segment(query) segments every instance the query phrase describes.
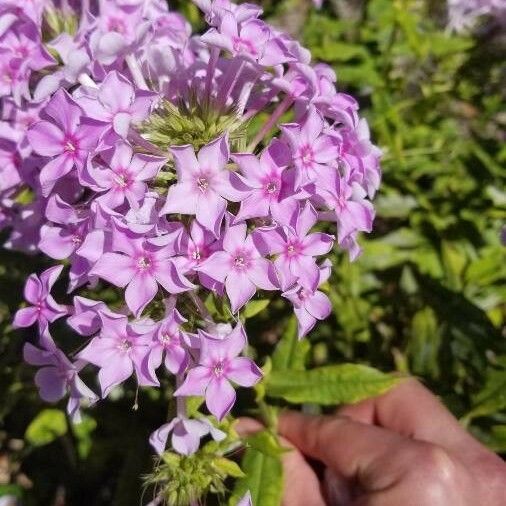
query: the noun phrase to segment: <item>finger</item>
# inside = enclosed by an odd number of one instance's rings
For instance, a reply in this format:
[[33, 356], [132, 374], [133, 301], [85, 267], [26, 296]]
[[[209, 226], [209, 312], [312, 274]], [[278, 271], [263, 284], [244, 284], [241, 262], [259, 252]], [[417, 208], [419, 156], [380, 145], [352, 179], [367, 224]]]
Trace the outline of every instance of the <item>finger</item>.
[[324, 473], [323, 487], [326, 503], [334, 506], [350, 506], [352, 502], [352, 493], [350, 483], [341, 476], [338, 475], [327, 467]]
[[[332, 469], [338, 476], [342, 476], [347, 479], [357, 479], [367, 490], [377, 490], [389, 486], [389, 481], [395, 479], [395, 474], [402, 471], [402, 465], [406, 464], [406, 447], [416, 444], [398, 434], [379, 427], [360, 423], [344, 417], [336, 417], [309, 416], [294, 412], [286, 412], [279, 418], [279, 432], [296, 446], [303, 453], [322, 462]], [[385, 464], [389, 464], [390, 472], [383, 473]], [[396, 460], [391, 460], [394, 455]]]
[[345, 416], [362, 423], [378, 425], [396, 432], [404, 436], [419, 440], [437, 444], [451, 451], [476, 451], [479, 444], [461, 426], [456, 419], [433, 394], [416, 380], [410, 379], [404, 381], [383, 395], [352, 405], [346, 406], [338, 411], [340, 415]]
[[[284, 476], [283, 506], [326, 506], [321, 490], [320, 484], [316, 475], [313, 470], [304, 457], [289, 441], [281, 437], [280, 442], [283, 447], [291, 450], [285, 453], [282, 457]], [[244, 437], [251, 435], [265, 428], [264, 426], [256, 420], [249, 418], [241, 418], [236, 427], [237, 432]]]

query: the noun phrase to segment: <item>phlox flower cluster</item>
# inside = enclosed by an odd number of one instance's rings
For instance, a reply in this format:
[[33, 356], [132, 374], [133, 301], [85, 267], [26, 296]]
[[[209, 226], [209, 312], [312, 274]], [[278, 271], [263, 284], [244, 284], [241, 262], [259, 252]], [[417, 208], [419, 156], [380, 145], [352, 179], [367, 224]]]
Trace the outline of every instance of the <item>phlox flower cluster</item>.
[[[174, 377], [178, 414], [151, 435], [151, 444], [161, 454], [169, 445], [184, 456], [196, 452], [204, 435], [219, 441], [226, 435], [215, 425], [233, 409], [237, 386], [252, 387], [263, 374], [247, 353], [247, 337], [240, 312], [254, 297], [283, 297], [296, 313], [301, 338], [330, 313], [332, 307], [322, 287], [331, 273], [329, 254], [336, 244], [354, 259], [360, 254], [357, 234], [371, 231], [375, 211], [370, 203], [380, 183], [379, 151], [370, 141], [367, 122], [359, 116], [356, 99], [336, 90], [336, 76], [330, 67], [311, 63], [311, 55], [301, 45], [260, 19], [261, 10], [253, 4], [236, 5], [227, 0], [195, 0], [209, 27], [201, 34], [192, 34], [190, 24], [161, 0], [5, 1], [0, 2], [0, 103], [0, 227], [9, 233], [5, 247], [30, 253], [42, 253], [56, 265], [27, 279], [25, 290], [26, 305], [15, 314], [14, 326], [36, 330], [39, 340], [25, 345], [25, 361], [39, 368], [34, 378], [43, 399], [53, 403], [67, 396], [69, 414], [78, 420], [81, 401], [96, 402], [99, 397], [80, 380], [84, 369], [97, 371], [102, 399], [132, 376], [141, 387], [159, 387], [162, 375]], [[63, 320], [79, 338], [74, 351], [63, 351], [52, 336], [56, 320]], [[229, 307], [229, 322], [213, 322], [204, 302], [210, 295]], [[203, 395], [210, 416], [187, 417], [184, 398]], [[66, 305], [52, 298], [56, 282], [68, 289]], [[106, 304], [99, 296], [104, 287], [117, 293], [118, 304]]]
[[506, 24], [506, 0], [448, 0], [447, 4], [448, 12], [448, 28], [453, 31], [460, 32], [466, 31], [474, 26], [478, 18], [487, 15], [492, 17], [502, 24]]

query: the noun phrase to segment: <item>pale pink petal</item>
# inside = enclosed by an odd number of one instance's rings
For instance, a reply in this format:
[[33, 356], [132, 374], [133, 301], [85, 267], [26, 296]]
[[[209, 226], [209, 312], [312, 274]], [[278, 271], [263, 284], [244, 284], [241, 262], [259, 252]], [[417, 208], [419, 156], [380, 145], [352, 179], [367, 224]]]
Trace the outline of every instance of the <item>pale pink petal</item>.
[[275, 290], [279, 289], [279, 281], [277, 277], [275, 269], [272, 263], [266, 259], [262, 258], [258, 258], [253, 261], [252, 265], [248, 271], [248, 276], [255, 285], [261, 289], [266, 290]]
[[221, 197], [217, 194], [209, 190], [205, 195], [200, 195], [197, 204], [196, 217], [200, 224], [210, 231], [218, 238], [220, 235], [220, 230], [227, 205], [226, 200]]
[[205, 274], [213, 279], [222, 283], [224, 282], [226, 277], [230, 271], [231, 258], [230, 254], [224, 251], [219, 251], [214, 253], [198, 267], [198, 271]]
[[333, 237], [327, 234], [319, 233], [313, 233], [308, 235], [304, 238], [302, 242], [303, 246], [303, 255], [313, 256], [324, 255], [328, 253], [332, 248], [334, 242]]
[[39, 154], [43, 156], [55, 156], [63, 153], [64, 134], [57, 126], [47, 121], [39, 121], [31, 126], [27, 133], [28, 139], [33, 149]]
[[313, 296], [307, 298], [304, 305], [306, 309], [311, 315], [319, 320], [323, 320], [329, 316], [332, 310], [332, 307], [329, 298], [323, 293], [319, 291], [316, 291]]
[[202, 147], [198, 154], [198, 161], [201, 169], [214, 173], [224, 168], [228, 162], [230, 155], [228, 144], [228, 136], [223, 135], [211, 143]]
[[175, 396], [203, 396], [212, 376], [212, 374], [208, 368], [200, 366], [198, 366], [189, 370], [187, 374], [184, 382], [174, 393]]
[[182, 182], [184, 183], [179, 183], [170, 187], [165, 203], [160, 213], [161, 215], [168, 214], [174, 214], [178, 213], [182, 214], [195, 215], [197, 212], [197, 206], [198, 198], [190, 182]]
[[98, 379], [101, 386], [102, 393], [102, 397], [105, 398], [115, 386], [119, 385], [131, 376], [133, 372], [133, 365], [131, 361], [128, 357], [125, 356], [116, 358], [113, 362], [101, 368], [98, 375]]
[[190, 145], [184, 146], [172, 147], [170, 150], [174, 157], [179, 183], [186, 180], [191, 180], [191, 176], [197, 175], [199, 172], [199, 164], [195, 155], [194, 148]]
[[153, 276], [147, 273], [137, 273], [129, 283], [125, 292], [125, 300], [129, 308], [136, 317], [139, 317], [144, 309], [154, 298], [158, 290], [158, 286], [156, 281]]
[[90, 275], [98, 276], [107, 281], [119, 287], [124, 288], [132, 279], [136, 272], [135, 263], [131, 257], [115, 253], [105, 253], [97, 262], [90, 273]]
[[248, 277], [245, 273], [230, 273], [225, 281], [225, 285], [228, 297], [230, 298], [232, 312], [235, 313], [241, 308], [253, 297], [256, 292], [256, 288], [252, 281]]
[[235, 403], [236, 395], [235, 390], [227, 380], [223, 377], [219, 378], [213, 377], [208, 386], [205, 393], [206, 397], [206, 405], [209, 410], [218, 420], [222, 420], [230, 411]]
[[55, 367], [46, 367], [39, 370], [35, 375], [34, 381], [39, 389], [40, 398], [47, 402], [56, 402], [64, 397], [66, 390], [66, 382], [62, 377], [58, 375]]
[[258, 367], [251, 359], [244, 357], [237, 357], [231, 361], [227, 369], [227, 378], [239, 385], [245, 387], [250, 387], [256, 384], [262, 378], [262, 373]]

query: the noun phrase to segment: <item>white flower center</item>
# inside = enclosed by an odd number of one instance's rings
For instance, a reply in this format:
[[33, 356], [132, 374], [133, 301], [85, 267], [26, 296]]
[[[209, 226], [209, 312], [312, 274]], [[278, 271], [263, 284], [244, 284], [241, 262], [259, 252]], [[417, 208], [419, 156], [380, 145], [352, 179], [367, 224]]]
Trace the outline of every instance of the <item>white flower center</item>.
[[123, 339], [118, 345], [118, 347], [120, 350], [125, 352], [130, 350], [132, 347], [132, 345], [130, 341], [126, 339]]
[[204, 177], [201, 177], [197, 179], [197, 186], [202, 193], [205, 193], [209, 186], [209, 182], [208, 179]]
[[142, 257], [138, 260], [137, 264], [139, 268], [144, 270], [149, 268], [151, 265], [150, 259], [146, 257]]

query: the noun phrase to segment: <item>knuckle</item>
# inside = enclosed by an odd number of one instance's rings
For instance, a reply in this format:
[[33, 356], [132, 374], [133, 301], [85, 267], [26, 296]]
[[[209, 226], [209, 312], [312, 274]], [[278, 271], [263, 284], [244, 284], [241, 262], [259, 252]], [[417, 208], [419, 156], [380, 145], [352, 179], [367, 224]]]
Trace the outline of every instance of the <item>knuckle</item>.
[[425, 475], [430, 478], [432, 482], [450, 485], [456, 482], [457, 468], [451, 456], [442, 448], [436, 445], [428, 443], [421, 443], [418, 445], [417, 456], [418, 464], [416, 467]]

